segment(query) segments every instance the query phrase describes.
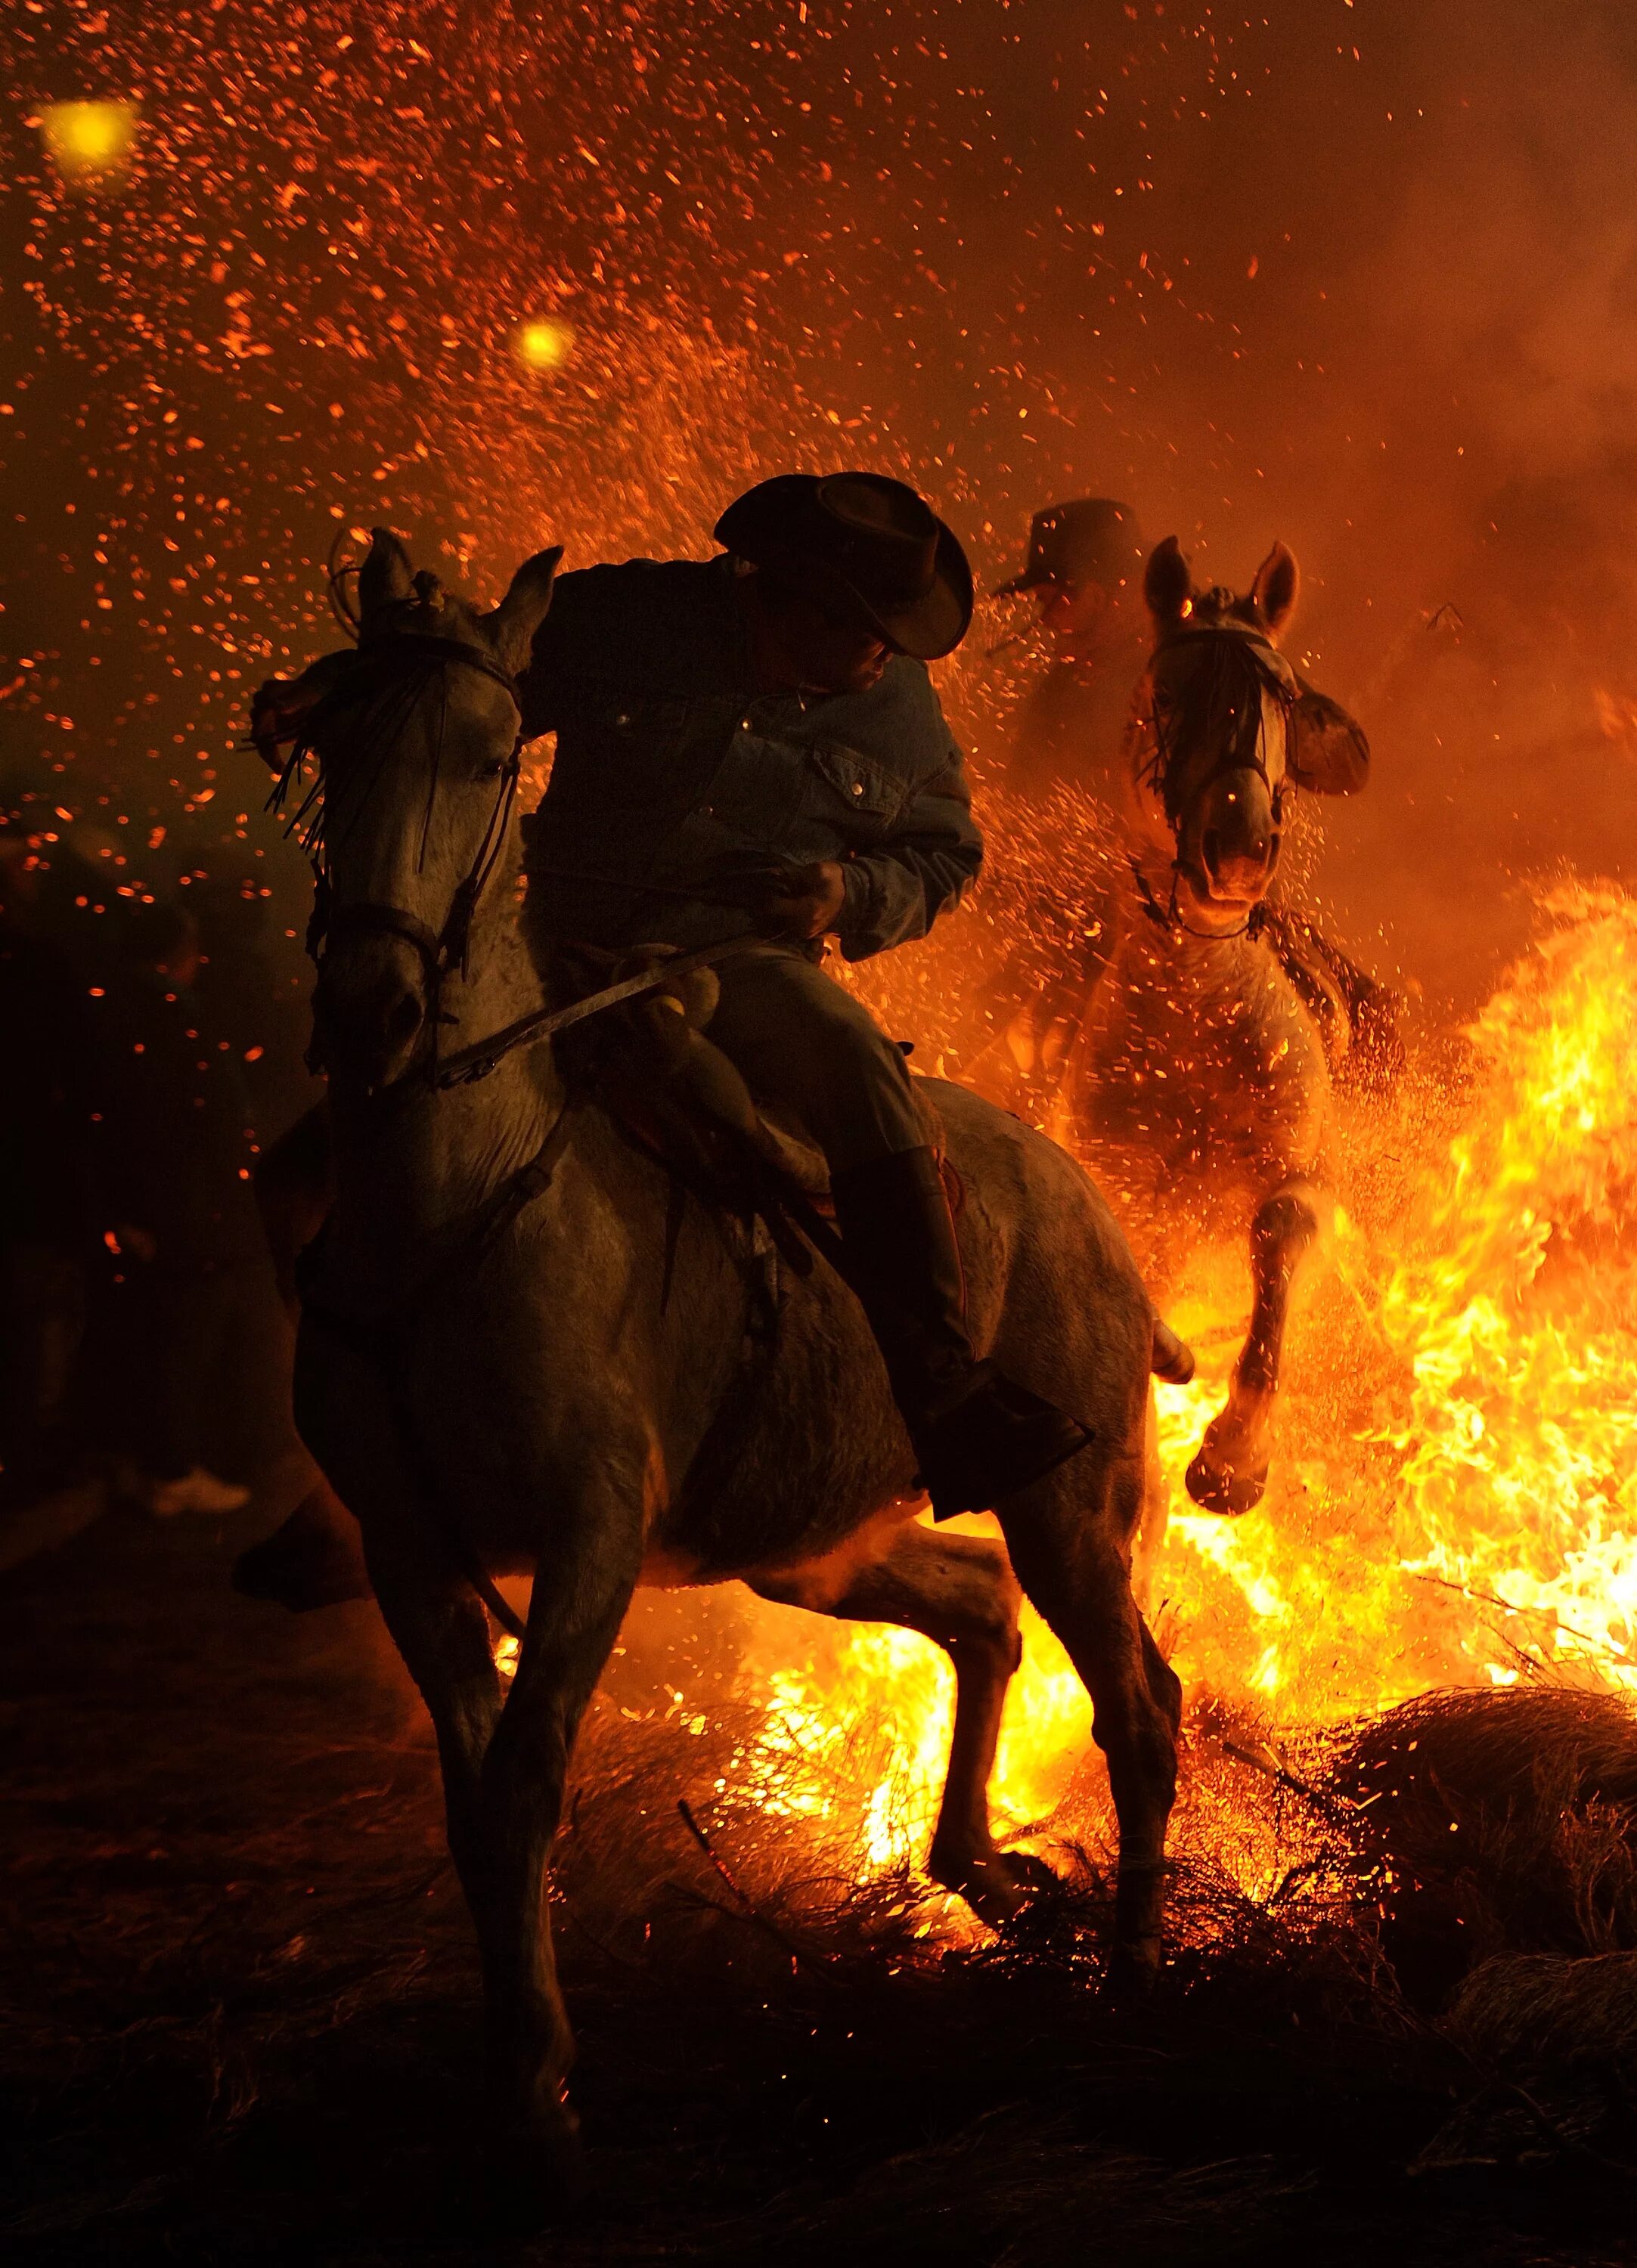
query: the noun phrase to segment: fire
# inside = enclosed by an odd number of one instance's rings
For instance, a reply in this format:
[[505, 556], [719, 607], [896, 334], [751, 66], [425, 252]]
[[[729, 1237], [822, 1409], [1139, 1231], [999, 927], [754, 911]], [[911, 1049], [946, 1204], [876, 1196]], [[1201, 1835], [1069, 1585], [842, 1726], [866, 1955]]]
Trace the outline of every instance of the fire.
[[[1249, 1299], [1239, 1255], [1209, 1256], [1174, 1319], [1200, 1352], [1200, 1374], [1188, 1388], [1157, 1388], [1169, 1519], [1147, 1582], [1149, 1608], [1188, 1690], [1247, 1704], [1287, 1727], [1322, 1723], [1443, 1683], [1510, 1683], [1540, 1668], [1637, 1687], [1637, 902], [1611, 889], [1577, 887], [1551, 898], [1540, 941], [1508, 976], [1471, 1029], [1470, 1088], [1435, 1143], [1416, 1133], [1426, 1095], [1350, 1127], [1350, 1147], [1397, 1146], [1406, 1161], [1400, 1184], [1341, 1216], [1332, 1278], [1294, 1332], [1275, 1477], [1263, 1510], [1236, 1523], [1193, 1510], [1180, 1477], [1221, 1394]], [[911, 1840], [871, 1854], [898, 1864], [922, 1847], [941, 1785], [954, 1683], [929, 1645], [902, 1632], [849, 1631], [837, 1673], [795, 1696], [814, 1727], [843, 1721], [874, 1692], [896, 1719], [896, 1817], [914, 1824]], [[998, 1814], [1014, 1830], [1048, 1814], [1089, 1741], [1089, 1707], [1051, 1634], [1028, 1617], [1025, 1659], [1009, 1702], [993, 1787]], [[788, 1677], [768, 1699], [771, 1727], [791, 1698]]]
[[[1150, 1616], [1193, 1699], [1212, 1694], [1287, 1731], [1310, 1727], [1439, 1685], [1510, 1683], [1539, 1671], [1637, 1689], [1637, 902], [1611, 887], [1574, 886], [1545, 901], [1543, 932], [1464, 1035], [1471, 1057], [1436, 1085], [1361, 1113], [1345, 1130], [1356, 1197], [1341, 1214], [1331, 1275], [1293, 1332], [1274, 1477], [1262, 1510], [1237, 1522], [1196, 1512], [1182, 1491], [1182, 1473], [1220, 1397], [1250, 1296], [1239, 1253], [1207, 1256], [1173, 1318], [1202, 1358], [1191, 1386], [1156, 1389], [1167, 1502], [1139, 1556]], [[895, 1629], [838, 1624], [815, 1656], [810, 1621], [786, 1609], [763, 1609], [738, 1675], [758, 1727], [734, 1761], [764, 1810], [840, 1830], [867, 1870], [911, 1867], [924, 1852], [942, 1781], [953, 1710], [953, 1673], [929, 1642]], [[1025, 1616], [1025, 1658], [1008, 1704], [992, 1791], [999, 1828], [1015, 1835], [1047, 1821], [1090, 1742], [1090, 1706], [1062, 1650], [1036, 1616]], [[673, 1694], [670, 1713], [690, 1724], [687, 1697]]]
[[574, 338], [570, 326], [557, 320], [537, 319], [521, 323], [515, 335], [515, 351], [519, 361], [527, 369], [541, 372], [561, 369], [571, 357]]

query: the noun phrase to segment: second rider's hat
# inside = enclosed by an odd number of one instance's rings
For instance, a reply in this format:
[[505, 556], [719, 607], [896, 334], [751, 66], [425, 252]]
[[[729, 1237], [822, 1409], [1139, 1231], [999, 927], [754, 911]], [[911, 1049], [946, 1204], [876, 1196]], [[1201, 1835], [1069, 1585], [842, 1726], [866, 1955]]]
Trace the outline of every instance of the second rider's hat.
[[825, 476], [790, 474], [765, 480], [731, 504], [716, 525], [714, 534], [732, 553], [783, 578], [819, 601], [866, 622], [891, 649], [926, 661], [953, 652], [966, 633], [974, 607], [971, 570], [958, 539], [911, 486], [883, 475], [850, 470]]
[[1022, 573], [999, 586], [992, 595], [999, 597], [1036, 589], [1048, 585], [1095, 583], [1113, 586], [1133, 581], [1143, 559], [1143, 543], [1132, 507], [1114, 499], [1088, 497], [1048, 506], [1032, 516], [1027, 562]]

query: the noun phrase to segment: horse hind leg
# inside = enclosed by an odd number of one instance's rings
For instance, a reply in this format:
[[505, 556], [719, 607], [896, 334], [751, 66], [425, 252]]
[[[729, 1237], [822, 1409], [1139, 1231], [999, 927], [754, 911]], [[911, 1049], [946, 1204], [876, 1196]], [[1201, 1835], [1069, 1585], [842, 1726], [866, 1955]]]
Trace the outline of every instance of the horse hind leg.
[[881, 1554], [861, 1564], [855, 1550], [804, 1567], [750, 1580], [757, 1595], [840, 1618], [888, 1623], [919, 1631], [944, 1647], [955, 1667], [957, 1703], [946, 1782], [927, 1862], [931, 1877], [963, 1896], [979, 1918], [997, 1925], [1054, 1878], [1039, 1859], [996, 1848], [991, 1828], [987, 1796], [1006, 1693], [1021, 1655], [1018, 1626], [1019, 1587], [1001, 1546], [986, 1539], [937, 1534], [916, 1523], [897, 1525]]
[[1185, 1476], [1189, 1495], [1203, 1508], [1234, 1517], [1250, 1511], [1262, 1498], [1268, 1476], [1272, 1419], [1285, 1339], [1294, 1289], [1314, 1252], [1322, 1244], [1331, 1212], [1329, 1201], [1313, 1182], [1292, 1179], [1262, 1204], [1253, 1219], [1250, 1236], [1254, 1303], [1250, 1330], [1234, 1369], [1226, 1404], [1210, 1424]]
[[1166, 1834], [1176, 1792], [1182, 1688], [1144, 1625], [1131, 1587], [1130, 1545], [1142, 1506], [1144, 1486], [1142, 1454], [1099, 1459], [1095, 1445], [999, 1510], [1011, 1561], [1028, 1596], [1062, 1642], [1094, 1703], [1094, 1738], [1105, 1756], [1119, 1828], [1112, 1975], [1116, 1981], [1144, 1987], [1158, 1970], [1163, 1920]]

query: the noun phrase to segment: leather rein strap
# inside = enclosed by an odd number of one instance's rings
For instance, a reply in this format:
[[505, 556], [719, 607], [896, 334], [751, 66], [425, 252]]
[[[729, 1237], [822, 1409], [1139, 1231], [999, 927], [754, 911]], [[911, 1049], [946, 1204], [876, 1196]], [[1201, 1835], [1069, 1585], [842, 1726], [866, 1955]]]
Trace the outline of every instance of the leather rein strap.
[[760, 932], [749, 932], [665, 961], [654, 967], [558, 1008], [536, 1010], [488, 1038], [454, 1052], [437, 1066], [432, 1082], [440, 1091], [489, 1076], [505, 1057], [520, 1045], [538, 1042], [616, 1005], [666, 989], [678, 978], [726, 960], [769, 940]]

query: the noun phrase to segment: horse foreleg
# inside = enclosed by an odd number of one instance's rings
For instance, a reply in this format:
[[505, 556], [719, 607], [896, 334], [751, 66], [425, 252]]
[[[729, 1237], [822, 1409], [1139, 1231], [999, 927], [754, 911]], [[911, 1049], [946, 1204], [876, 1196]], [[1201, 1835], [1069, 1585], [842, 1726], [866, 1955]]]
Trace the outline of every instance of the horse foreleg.
[[569, 1760], [580, 1719], [608, 1656], [635, 1585], [641, 1553], [639, 1523], [580, 1505], [575, 1529], [553, 1532], [539, 1566], [514, 1679], [482, 1769], [482, 1813], [490, 1894], [483, 1945], [490, 2073], [501, 2159], [522, 2148], [521, 2175], [554, 2204], [579, 2185], [578, 2122], [566, 2092], [575, 2045], [559, 1985], [545, 1900], [549, 1851], [560, 1819]]
[[1314, 1183], [1293, 1179], [1261, 1204], [1250, 1231], [1254, 1302], [1250, 1327], [1234, 1371], [1225, 1407], [1211, 1423], [1185, 1476], [1190, 1496], [1204, 1508], [1236, 1516], [1257, 1505], [1265, 1489], [1271, 1453], [1272, 1420], [1293, 1295], [1303, 1269], [1323, 1241], [1331, 1216], [1331, 1202]]
[[386, 1624], [427, 1706], [439, 1749], [449, 1849], [481, 1935], [486, 1890], [479, 1803], [482, 1763], [499, 1715], [501, 1697], [486, 1615], [453, 1558], [428, 1505], [378, 1371], [350, 1347], [306, 1322], [297, 1342], [295, 1404], [300, 1431], [330, 1487], [359, 1518], [367, 1570]]
[[1131, 1590], [1129, 1548], [1142, 1502], [1141, 1455], [1099, 1462], [1093, 1448], [1080, 1454], [1000, 1511], [1010, 1557], [1027, 1594], [1064, 1645], [1094, 1704], [1094, 1738], [1105, 1755], [1119, 1830], [1113, 1971], [1118, 1978], [1146, 1984], [1159, 1967], [1164, 1899], [1166, 1831], [1175, 1798], [1182, 1686], [1161, 1656], [1139, 1612]]
[[992, 1842], [987, 1795], [1007, 1689], [1021, 1655], [1018, 1624], [1019, 1587], [1002, 1548], [985, 1539], [941, 1535], [911, 1522], [895, 1528], [882, 1554], [860, 1565], [855, 1551], [751, 1582], [759, 1595], [837, 1617], [889, 1623], [921, 1632], [945, 1648], [955, 1669], [956, 1705], [946, 1783], [926, 1867], [933, 1879], [962, 1895], [983, 1919], [999, 1923], [1054, 1878], [1043, 1863], [1023, 1853], [1000, 1852]]

